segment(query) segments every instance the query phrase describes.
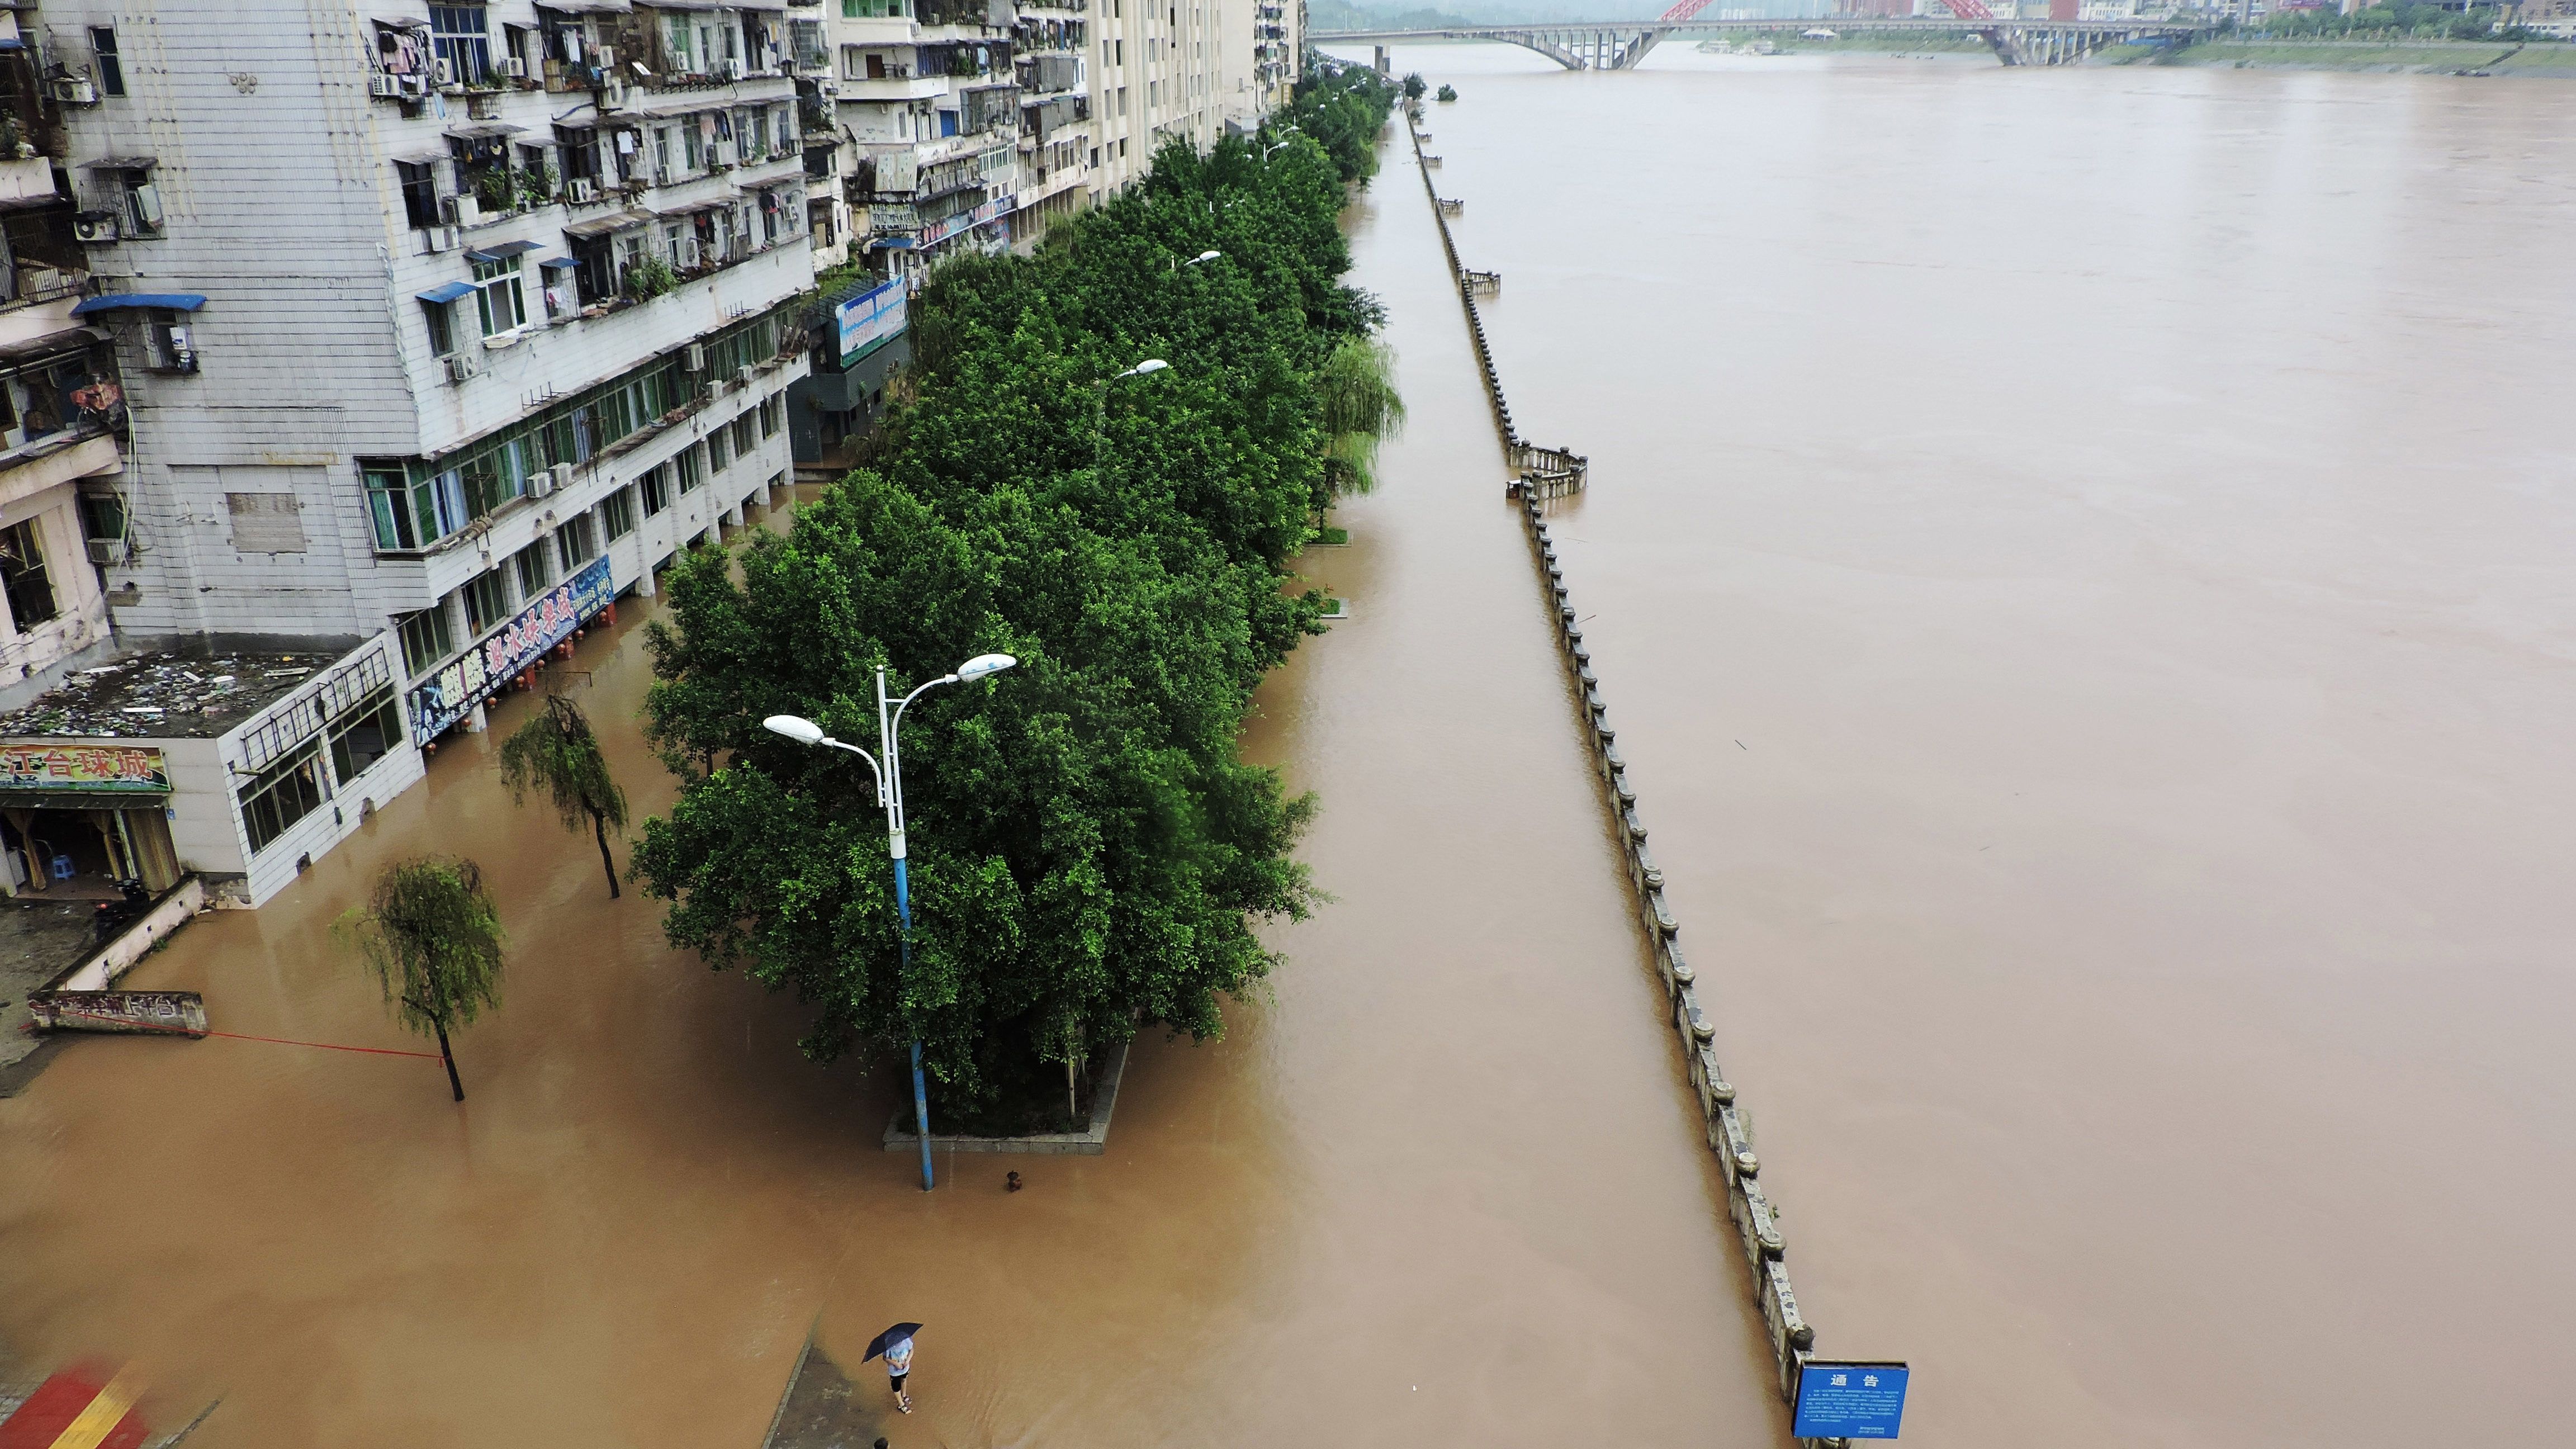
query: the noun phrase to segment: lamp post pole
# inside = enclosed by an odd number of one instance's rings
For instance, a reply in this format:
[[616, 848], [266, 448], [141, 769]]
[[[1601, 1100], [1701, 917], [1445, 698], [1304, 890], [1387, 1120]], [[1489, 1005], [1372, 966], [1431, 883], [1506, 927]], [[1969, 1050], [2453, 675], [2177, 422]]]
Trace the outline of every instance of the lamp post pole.
[[[905, 821], [900, 772], [899, 728], [903, 710], [926, 691], [944, 685], [988, 677], [1014, 667], [1017, 661], [1007, 654], [984, 654], [967, 661], [954, 672], [924, 683], [898, 701], [889, 701], [883, 666], [876, 670], [876, 697], [882, 765], [865, 751], [829, 737], [815, 724], [798, 716], [774, 716], [765, 721], [765, 728], [799, 742], [842, 749], [867, 761], [876, 779], [886, 816], [899, 922], [899, 957], [903, 977], [909, 978], [910, 919]], [[910, 1064], [923, 1189], [930, 1192], [936, 1186], [928, 1120], [922, 1046], [917, 1034], [910, 1044]]]

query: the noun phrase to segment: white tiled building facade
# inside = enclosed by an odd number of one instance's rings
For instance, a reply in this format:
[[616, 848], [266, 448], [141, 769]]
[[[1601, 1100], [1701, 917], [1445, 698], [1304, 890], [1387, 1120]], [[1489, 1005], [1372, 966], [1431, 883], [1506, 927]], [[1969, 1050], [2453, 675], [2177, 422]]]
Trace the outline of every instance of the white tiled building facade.
[[[951, 249], [1011, 246], [1141, 176], [1166, 138], [1205, 147], [1287, 101], [1301, 39], [1294, 0], [235, 0], [53, 0], [42, 10], [0, 6], [0, 60], [18, 40], [10, 132], [0, 131], [0, 210], [9, 243], [0, 312], [0, 708], [35, 700], [22, 722], [72, 719], [42, 706], [68, 668], [146, 648], [315, 651], [314, 683], [245, 721], [167, 741], [170, 835], [184, 868], [240, 880], [238, 898], [263, 900], [422, 770], [421, 747], [445, 729], [482, 727], [481, 702], [687, 545], [782, 495], [795, 476], [788, 393], [828, 351], [814, 325], [816, 268], [863, 257], [875, 279], [912, 274]], [[904, 348], [885, 345], [828, 390], [839, 437], [866, 422]], [[121, 738], [90, 725], [22, 725], [24, 746]], [[47, 780], [28, 780], [22, 810], [72, 809]]]

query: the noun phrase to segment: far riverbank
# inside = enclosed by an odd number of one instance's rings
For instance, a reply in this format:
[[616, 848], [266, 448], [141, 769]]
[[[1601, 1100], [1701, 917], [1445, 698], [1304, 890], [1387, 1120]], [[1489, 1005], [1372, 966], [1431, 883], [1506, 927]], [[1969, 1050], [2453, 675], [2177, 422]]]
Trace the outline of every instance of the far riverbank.
[[2449, 75], [2463, 73], [2576, 80], [2576, 45], [2555, 42], [2342, 40], [2222, 39], [2180, 47], [2114, 46], [2098, 54], [2095, 63], [2117, 65], [2156, 65]]

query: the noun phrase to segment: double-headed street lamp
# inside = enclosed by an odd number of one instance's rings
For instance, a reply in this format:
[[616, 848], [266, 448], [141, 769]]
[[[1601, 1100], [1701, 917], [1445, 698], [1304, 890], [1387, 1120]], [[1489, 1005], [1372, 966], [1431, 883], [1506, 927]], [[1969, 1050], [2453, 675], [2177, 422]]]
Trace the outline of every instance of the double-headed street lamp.
[[[859, 756], [868, 763], [886, 814], [900, 928], [900, 957], [905, 976], [909, 975], [909, 936], [911, 928], [906, 858], [904, 806], [900, 774], [899, 726], [903, 710], [924, 693], [939, 686], [991, 677], [1014, 667], [1018, 661], [1010, 654], [988, 653], [969, 659], [952, 673], [924, 683], [889, 706], [884, 667], [876, 670], [877, 710], [883, 763], [863, 749], [832, 738], [810, 719], [785, 714], [768, 717], [763, 724], [772, 732], [806, 745], [836, 748]], [[931, 1191], [934, 1181], [921, 1046], [917, 1035], [911, 1045], [911, 1071], [920, 1149], [923, 1191]]]

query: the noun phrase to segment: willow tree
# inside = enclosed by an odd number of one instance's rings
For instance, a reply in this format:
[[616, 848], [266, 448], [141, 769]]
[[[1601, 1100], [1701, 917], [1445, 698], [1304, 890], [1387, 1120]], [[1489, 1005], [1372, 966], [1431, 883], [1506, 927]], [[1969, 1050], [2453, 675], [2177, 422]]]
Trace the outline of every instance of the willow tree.
[[525, 721], [499, 749], [502, 777], [516, 804], [524, 804], [530, 789], [545, 791], [567, 830], [578, 831], [586, 822], [595, 834], [613, 900], [620, 896], [617, 872], [607, 836], [612, 827], [622, 834], [627, 824], [625, 795], [611, 776], [597, 737], [579, 706], [565, 695], [549, 695], [542, 710]]
[[1336, 497], [1367, 493], [1374, 488], [1376, 450], [1381, 439], [1400, 433], [1406, 412], [1393, 382], [1394, 353], [1389, 345], [1360, 335], [1343, 338], [1326, 356], [1313, 379], [1321, 428], [1326, 437], [1318, 511]]
[[380, 874], [365, 906], [351, 908], [334, 926], [335, 933], [357, 950], [377, 979], [405, 1029], [435, 1037], [457, 1102], [465, 1099], [449, 1040], [449, 1028], [470, 1025], [483, 1008], [498, 1005], [506, 937], [475, 862], [458, 858], [426, 857], [390, 863]]

